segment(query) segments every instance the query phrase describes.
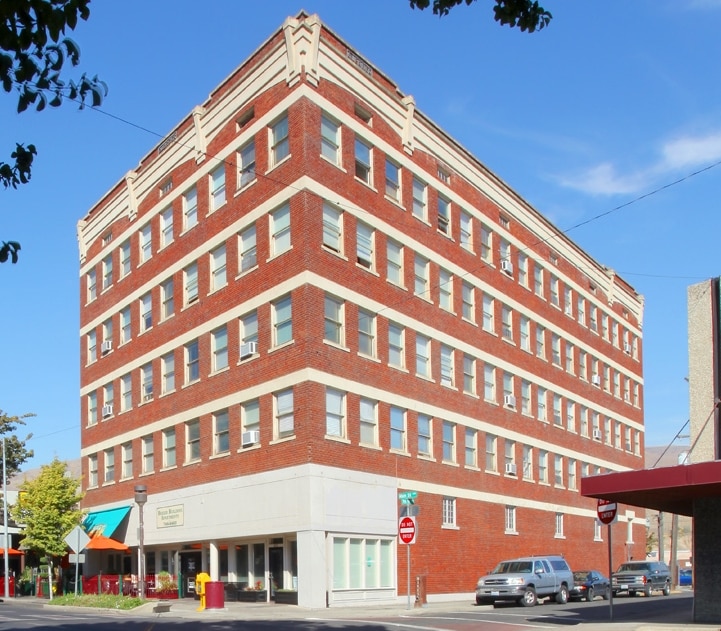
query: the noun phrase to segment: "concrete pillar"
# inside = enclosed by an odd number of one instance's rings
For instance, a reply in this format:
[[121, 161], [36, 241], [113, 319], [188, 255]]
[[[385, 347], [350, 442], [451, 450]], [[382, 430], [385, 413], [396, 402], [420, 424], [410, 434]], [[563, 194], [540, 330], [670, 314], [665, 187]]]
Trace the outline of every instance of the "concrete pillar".
[[325, 535], [324, 531], [314, 530], [297, 532], [298, 578], [299, 587], [298, 596], [298, 606], [310, 608], [323, 608], [327, 607], [326, 594], [328, 588], [327, 581], [328, 572], [327, 567], [328, 562]]
[[[219, 549], [217, 541], [209, 541], [209, 573], [211, 581], [219, 581]], [[205, 566], [205, 563], [202, 564]]]

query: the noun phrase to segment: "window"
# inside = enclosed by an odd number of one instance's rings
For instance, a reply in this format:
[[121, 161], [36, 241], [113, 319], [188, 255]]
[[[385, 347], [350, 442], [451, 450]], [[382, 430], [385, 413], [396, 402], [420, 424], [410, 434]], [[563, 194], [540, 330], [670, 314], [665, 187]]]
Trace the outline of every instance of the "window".
[[442, 460], [445, 462], [455, 463], [456, 461], [455, 432], [456, 428], [455, 424], [447, 421], [443, 421], [442, 428], [442, 437], [443, 447]]
[[462, 281], [461, 289], [462, 289], [461, 295], [462, 299], [462, 318], [471, 322], [475, 322], [475, 294], [473, 286], [468, 281]]
[[437, 209], [438, 213], [438, 220], [437, 228], [442, 233], [450, 236], [450, 230], [451, 210], [450, 201], [439, 193], [438, 198], [438, 205]]
[[124, 308], [120, 312], [120, 343], [123, 344], [129, 342], [131, 339], [131, 310], [129, 306]]
[[148, 473], [152, 473], [154, 469], [154, 443], [152, 435], [146, 436], [141, 439], [142, 451], [142, 473], [146, 474]]
[[323, 210], [323, 246], [337, 253], [342, 253], [342, 213], [325, 203], [324, 203]]
[[337, 166], [341, 166], [341, 156], [340, 145], [341, 141], [340, 124], [324, 113], [321, 118], [321, 155], [332, 163]]
[[564, 513], [556, 513], [555, 518], [555, 538], [564, 538]]
[[545, 328], [540, 325], [536, 325], [536, 353], [537, 357], [544, 359], [546, 355], [545, 350]]
[[194, 186], [183, 195], [183, 214], [184, 224], [183, 228], [185, 232], [190, 229], [198, 223], [197, 204], [197, 190]]
[[431, 378], [430, 365], [430, 338], [420, 334], [416, 334], [416, 375], [430, 379]]
[[140, 255], [140, 264], [148, 260], [152, 257], [152, 239], [151, 224], [149, 223], [140, 229], [139, 249]]
[[566, 426], [568, 431], [574, 433], [576, 432], [575, 411], [575, 402], [568, 400], [566, 402]]
[[465, 466], [475, 468], [478, 466], [477, 457], [477, 431], [470, 428], [465, 428]]
[[580, 406], [580, 434], [583, 436], [588, 437], [589, 433], [588, 410], [585, 406]]
[[619, 347], [619, 327], [618, 323], [614, 321], [612, 324], [612, 335], [611, 340], [612, 344], [616, 347]]
[[91, 330], [87, 335], [87, 363], [91, 363], [97, 360], [97, 335], [95, 330]]
[[520, 345], [521, 349], [529, 352], [531, 351], [530, 338], [530, 321], [527, 316], [521, 315], [520, 318], [519, 332], [520, 334]]
[[503, 371], [503, 385], [504, 403], [510, 407], [515, 407], [514, 382], [513, 376], [510, 372]]
[[547, 411], [546, 402], [547, 392], [545, 388], [538, 387], [537, 392], [537, 416], [538, 420], [543, 422], [547, 422]]
[[442, 526], [449, 527], [456, 527], [456, 498], [443, 497], [442, 502]]
[[228, 367], [228, 345], [227, 326], [224, 326], [211, 333], [213, 358], [213, 369], [215, 373]]
[[148, 401], [153, 399], [153, 372], [152, 363], [147, 363], [141, 367], [140, 371], [141, 373], [142, 395], [142, 401]]
[[536, 295], [543, 298], [544, 297], [543, 276], [543, 269], [536, 264], [534, 266], [534, 291]]
[[546, 484], [548, 483], [548, 452], [544, 450], [539, 450], [538, 458], [539, 476], [539, 482]]
[[388, 238], [387, 245], [387, 277], [388, 281], [402, 287], [404, 286], [403, 277], [403, 249], [400, 244]]
[[390, 448], [393, 450], [402, 451], [406, 451], [406, 411], [396, 406], [390, 406]]
[[370, 357], [376, 357], [376, 315], [363, 309], [359, 309], [358, 314], [358, 349], [360, 353]]
[[278, 300], [272, 304], [273, 322], [273, 328], [274, 334], [273, 338], [274, 346], [279, 346], [288, 343], [292, 341], [292, 311], [291, 296], [289, 295]]
[[185, 305], [187, 306], [197, 301], [199, 296], [198, 291], [198, 270], [197, 263], [193, 263], [184, 269], [184, 275]]
[[578, 371], [579, 377], [583, 380], [587, 380], [587, 352], [579, 349], [578, 358]]
[[213, 434], [214, 438], [213, 443], [213, 451], [214, 455], [226, 454], [230, 452], [229, 425], [229, 417], [227, 409], [213, 414]]
[[445, 269], [441, 268], [439, 270], [439, 306], [446, 311], [453, 311], [453, 286], [452, 273]]
[[586, 302], [584, 298], [578, 295], [577, 302], [577, 320], [582, 326], [586, 326]]
[[290, 206], [286, 204], [270, 214], [270, 229], [271, 239], [270, 250], [271, 256], [277, 256], [290, 249], [291, 245], [290, 216]]
[[573, 317], [573, 312], [572, 291], [570, 287], [566, 286], [564, 289], [564, 311], [567, 316]]
[[574, 346], [569, 342], [565, 342], [565, 348], [566, 370], [569, 374], [574, 374]]
[[260, 423], [259, 402], [257, 398], [241, 404], [241, 414], [242, 432], [259, 431], [260, 427]]
[[602, 524], [596, 519], [593, 520], [594, 528], [594, 541], [602, 541]]
[[550, 275], [549, 289], [550, 293], [550, 300], [551, 304], [555, 306], [560, 308], [559, 281], [558, 278], [553, 275]]
[[576, 490], [577, 486], [576, 475], [576, 460], [569, 458], [567, 462], [567, 470], [568, 490]]
[[424, 221], [427, 221], [427, 185], [414, 177], [413, 180], [413, 204], [412, 213], [415, 217]]
[[163, 448], [163, 468], [171, 468], [176, 466], [176, 431], [174, 427], [169, 429], [164, 430], [162, 434]]
[[189, 384], [199, 380], [200, 375], [199, 364], [199, 343], [197, 339], [185, 345], [185, 356], [186, 366], [185, 383]]
[[597, 333], [598, 331], [598, 310], [596, 306], [591, 305], [589, 311], [589, 327], [592, 332]]
[[338, 537], [334, 537], [332, 554], [333, 560], [333, 590], [350, 589], [389, 588], [393, 587], [396, 568], [393, 544], [393, 540]]
[[465, 248], [472, 251], [473, 247], [472, 238], [472, 219], [468, 212], [461, 210], [460, 215], [460, 245]]
[[564, 478], [563, 463], [563, 457], [560, 455], [554, 455], [554, 482], [555, 486], [559, 487], [563, 487]]
[[430, 264], [429, 260], [417, 254], [416, 253], [414, 263], [414, 294], [428, 300], [430, 299], [430, 295], [428, 294], [429, 284], [429, 270]]
[[389, 198], [399, 203], [401, 199], [400, 188], [400, 167], [392, 161], [386, 158], [386, 163], [385, 176], [386, 180], [385, 187], [385, 195]]
[[252, 225], [241, 232], [239, 236], [239, 256], [240, 260], [239, 265], [240, 272], [243, 273], [257, 266], [257, 241], [255, 225]]
[[499, 255], [502, 266], [502, 268], [504, 263], [508, 264], [505, 271], [511, 275], [512, 275], [512, 268], [509, 266], [512, 265], [511, 248], [510, 243], [505, 239], [501, 238], [499, 241]]
[[162, 248], [167, 246], [173, 242], [174, 235], [173, 234], [173, 211], [172, 207], [169, 207], [160, 214], [160, 247]]
[[491, 296], [484, 294], [482, 303], [483, 313], [483, 329], [490, 333], [495, 333], [494, 299]]
[[285, 158], [290, 155], [288, 117], [284, 116], [270, 127], [270, 134], [271, 146], [270, 150], [271, 158], [271, 166], [277, 165]]
[[495, 381], [496, 377], [495, 371], [495, 367], [489, 364], [485, 364], [484, 369], [484, 397], [485, 401], [496, 402], [496, 385]]
[[520, 285], [524, 287], [528, 288], [528, 257], [524, 254], [520, 252], [518, 254], [518, 280]]
[[88, 486], [92, 488], [98, 486], [98, 460], [97, 455], [93, 455], [88, 457]]
[[97, 392], [92, 392], [88, 394], [87, 402], [88, 406], [88, 426], [95, 425], [98, 421], [97, 398]]
[[501, 311], [502, 319], [502, 335], [504, 339], [510, 342], [513, 342], [513, 313], [511, 308], [506, 305], [502, 305]]
[[324, 301], [324, 337], [325, 340], [338, 345], [344, 345], [344, 304], [342, 300], [326, 295]]
[[486, 460], [485, 465], [486, 471], [493, 472], [497, 472], [497, 436], [490, 434], [486, 434]]
[[602, 314], [601, 319], [601, 325], [602, 337], [607, 340], [609, 339], [609, 319], [606, 314]]
[[522, 476], [524, 480], [533, 480], [533, 448], [528, 445], [524, 445], [522, 452]]
[[476, 394], [476, 369], [475, 367], [476, 363], [474, 358], [469, 355], [465, 354], [463, 356], [463, 392], [474, 395]]
[[131, 257], [130, 241], [126, 239], [120, 246], [120, 278], [127, 276], [131, 271]]
[[419, 413], [417, 418], [418, 432], [418, 455], [429, 457], [432, 457], [432, 418], [428, 415]]
[[210, 257], [211, 291], [215, 291], [223, 287], [227, 284], [226, 264], [226, 248], [224, 244], [211, 252]]
[[378, 444], [378, 436], [377, 431], [378, 427], [377, 416], [377, 402], [367, 398], [360, 398], [360, 444], [375, 446]]
[[241, 345], [247, 344], [251, 342], [257, 343], [258, 339], [258, 323], [257, 312], [253, 311], [240, 317], [240, 341]]
[[97, 298], [97, 283], [96, 274], [95, 270], [90, 270], [86, 276], [87, 298], [87, 302], [91, 302]]
[[279, 392], [274, 395], [275, 417], [275, 432], [277, 438], [283, 438], [294, 434], [294, 421], [293, 392], [292, 388]]
[[516, 506], [505, 506], [505, 534], [517, 534], [516, 527]]
[[402, 326], [391, 322], [388, 329], [389, 360], [388, 361], [390, 366], [403, 369], [405, 367], [404, 354], [404, 330]]
[[374, 251], [374, 231], [370, 226], [358, 221], [356, 230], [357, 242], [356, 251], [357, 263], [361, 266], [369, 270], [375, 270]]
[[161, 319], [164, 320], [173, 315], [174, 311], [174, 286], [173, 279], [169, 278], [161, 284], [160, 288], [161, 298]]
[[562, 427], [563, 423], [562, 416], [562, 397], [558, 394], [553, 394], [553, 421], [556, 426]]
[[112, 284], [113, 278], [113, 264], [112, 255], [109, 255], [103, 259], [102, 264], [102, 289], [105, 290], [109, 288]]
[[441, 344], [440, 363], [440, 381], [442, 385], [454, 387], [455, 381], [454, 358], [454, 352], [452, 348], [444, 344]]
[[104, 451], [104, 484], [109, 484], [114, 482], [115, 478], [115, 465], [114, 450], [113, 448]]
[[201, 456], [200, 427], [200, 419], [195, 419], [185, 423], [186, 445], [186, 462], [191, 462], [200, 460]]
[[346, 435], [345, 408], [345, 393], [331, 388], [326, 388], [326, 435], [345, 439]]
[[482, 224], [481, 229], [481, 260], [492, 265], [493, 263], [492, 236], [490, 229], [486, 226]]
[[175, 391], [174, 358], [174, 353], [170, 352], [161, 358], [162, 382], [162, 393], [165, 394]]
[[532, 415], [531, 400], [531, 383], [525, 379], [521, 381], [521, 409], [522, 413], [529, 416]]
[[552, 363], [557, 366], [561, 367], [561, 342], [560, 338], [557, 334], [553, 333], [551, 336], [552, 348]]
[[141, 333], [149, 330], [152, 326], [152, 293], [147, 293], [140, 298], [140, 322], [141, 326], [140, 329]]
[[254, 140], [249, 140], [238, 152], [238, 188], [242, 188], [256, 180], [256, 161], [255, 144]]
[[122, 464], [122, 470], [121, 474], [123, 479], [128, 479], [133, 477], [133, 464], [132, 447], [132, 443], [126, 443], [121, 446]]
[[372, 174], [371, 151], [371, 147], [361, 140], [357, 138], [355, 140], [355, 177], [368, 185], [372, 185]]
[[[509, 474], [509, 469], [515, 467], [516, 461], [515, 452], [516, 446], [515, 442], [506, 438], [504, 442], [504, 463], [505, 467], [504, 470], [506, 474]], [[515, 473], [512, 475], [516, 475]]]
[[125, 374], [120, 379], [120, 406], [121, 412], [129, 411], [132, 407], [132, 379], [131, 374]]

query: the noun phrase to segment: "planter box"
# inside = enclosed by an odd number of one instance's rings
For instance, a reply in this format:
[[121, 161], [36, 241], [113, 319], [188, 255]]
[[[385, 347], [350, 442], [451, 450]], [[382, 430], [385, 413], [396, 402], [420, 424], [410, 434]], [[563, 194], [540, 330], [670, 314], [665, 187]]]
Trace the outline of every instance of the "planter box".
[[287, 591], [275, 590], [275, 602], [278, 604], [289, 604], [298, 605], [298, 591]]
[[177, 599], [179, 598], [179, 593], [177, 589], [173, 590], [157, 591], [150, 597], [152, 597], [164, 600]]
[[267, 590], [237, 590], [237, 601], [242, 602], [267, 602]]

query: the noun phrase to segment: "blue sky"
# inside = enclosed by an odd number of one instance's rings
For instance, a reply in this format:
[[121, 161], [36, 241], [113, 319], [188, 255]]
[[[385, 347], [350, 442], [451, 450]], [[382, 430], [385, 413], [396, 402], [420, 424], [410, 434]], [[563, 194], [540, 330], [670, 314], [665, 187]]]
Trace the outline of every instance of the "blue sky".
[[0, 409], [11, 414], [36, 413], [28, 423], [36, 456], [25, 468], [79, 456], [79, 292], [76, 223], [103, 194], [284, 22], [303, 8], [313, 13], [414, 98], [419, 108], [600, 262], [615, 270], [645, 296], [644, 345], [647, 445], [665, 445], [675, 437], [688, 418], [686, 286], [721, 274], [718, 252], [721, 217], [717, 201], [721, 176], [721, 38], [717, 37], [721, 0], [609, 0], [603, 3], [543, 0], [555, 16], [549, 28], [531, 35], [499, 26], [492, 20], [491, 0], [479, 0], [473, 7], [457, 7], [446, 19], [410, 9], [407, 0], [322, 0], [249, 2], [234, 0], [126, 0], [91, 4], [91, 18], [72, 34], [82, 49], [82, 71], [100, 75], [111, 89], [101, 111], [79, 111], [70, 102], [58, 110], [16, 115], [14, 96], [0, 97], [0, 156], [7, 158], [16, 141], [36, 144], [39, 151], [31, 183], [16, 191], [2, 191], [0, 198], [0, 239], [22, 242], [21, 263], [0, 265], [2, 361], [0, 365]]

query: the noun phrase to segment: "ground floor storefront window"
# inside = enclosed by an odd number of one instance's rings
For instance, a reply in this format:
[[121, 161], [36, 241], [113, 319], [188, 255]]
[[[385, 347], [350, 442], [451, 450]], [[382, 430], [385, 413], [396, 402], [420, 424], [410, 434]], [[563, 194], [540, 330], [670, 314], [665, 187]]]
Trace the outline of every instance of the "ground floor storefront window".
[[393, 539], [340, 537], [336, 536], [333, 540], [333, 590], [388, 588], [393, 587], [395, 565], [393, 551]]

